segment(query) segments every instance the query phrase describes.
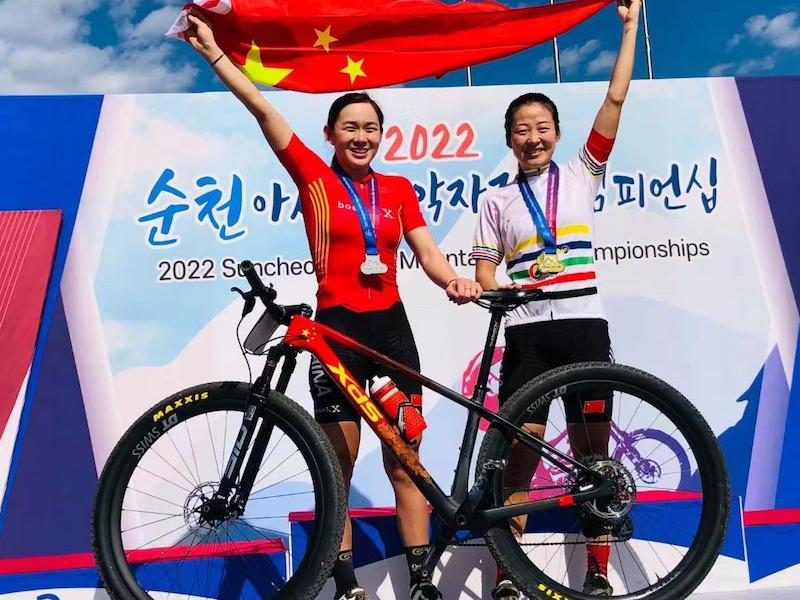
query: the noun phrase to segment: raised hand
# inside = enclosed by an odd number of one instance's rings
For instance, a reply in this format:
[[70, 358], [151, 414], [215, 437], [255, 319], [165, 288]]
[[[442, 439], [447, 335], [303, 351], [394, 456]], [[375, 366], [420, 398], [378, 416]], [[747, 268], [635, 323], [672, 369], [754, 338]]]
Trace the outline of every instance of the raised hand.
[[642, 0], [617, 0], [617, 12], [625, 28], [631, 25], [637, 25], [642, 2]]
[[217, 45], [210, 25], [206, 18], [198, 12], [190, 9], [187, 15], [189, 27], [186, 33], [186, 38], [193, 48], [206, 58], [206, 60], [213, 60], [219, 56], [221, 51]]

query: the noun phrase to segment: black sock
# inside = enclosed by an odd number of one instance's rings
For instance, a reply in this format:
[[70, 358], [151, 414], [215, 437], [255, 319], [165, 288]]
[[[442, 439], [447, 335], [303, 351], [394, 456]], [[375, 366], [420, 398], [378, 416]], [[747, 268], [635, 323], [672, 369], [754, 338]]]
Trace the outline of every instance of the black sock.
[[430, 546], [428, 545], [405, 547], [405, 552], [408, 565], [411, 586], [424, 580], [430, 580], [430, 575], [426, 578], [422, 578], [422, 566]]
[[355, 587], [359, 587], [355, 575], [352, 554], [352, 549], [339, 552], [333, 568], [333, 576], [336, 586], [336, 594], [337, 598]]

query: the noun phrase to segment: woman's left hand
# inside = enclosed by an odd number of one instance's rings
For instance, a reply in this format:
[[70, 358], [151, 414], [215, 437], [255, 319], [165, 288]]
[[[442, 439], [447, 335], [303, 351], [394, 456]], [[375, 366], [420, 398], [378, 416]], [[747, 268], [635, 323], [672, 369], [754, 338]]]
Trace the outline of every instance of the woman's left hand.
[[631, 24], [637, 24], [642, 2], [642, 0], [617, 0], [617, 11], [619, 16], [622, 21], [624, 26], [627, 26]]
[[445, 290], [449, 299], [456, 304], [462, 304], [476, 300], [483, 291], [481, 286], [476, 282], [467, 278], [458, 278], [450, 281]]

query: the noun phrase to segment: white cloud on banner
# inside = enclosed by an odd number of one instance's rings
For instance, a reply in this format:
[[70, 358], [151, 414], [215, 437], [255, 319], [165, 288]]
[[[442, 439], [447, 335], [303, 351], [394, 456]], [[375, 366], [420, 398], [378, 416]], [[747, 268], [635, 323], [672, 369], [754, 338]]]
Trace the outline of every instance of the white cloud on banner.
[[89, 17], [104, 4], [101, 0], [1, 0], [0, 5], [0, 52], [4, 58], [0, 66], [0, 93], [137, 93], [182, 91], [191, 88], [197, 75], [197, 68], [188, 64], [175, 65], [170, 62], [171, 55], [177, 45], [161, 37], [169, 25], [168, 12], [174, 17], [180, 3], [169, 0], [171, 7], [161, 7], [166, 2], [158, 2], [159, 9], [145, 16], [138, 22], [133, 21], [138, 1], [114, 2], [107, 7], [121, 42], [115, 46], [98, 47], [89, 42], [91, 27]]

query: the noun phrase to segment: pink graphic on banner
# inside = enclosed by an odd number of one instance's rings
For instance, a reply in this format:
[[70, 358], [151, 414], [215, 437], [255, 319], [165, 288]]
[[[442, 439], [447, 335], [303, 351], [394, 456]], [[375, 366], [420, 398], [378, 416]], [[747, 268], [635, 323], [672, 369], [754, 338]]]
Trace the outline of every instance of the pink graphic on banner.
[[61, 220], [61, 210], [32, 210], [28, 211], [0, 211], [0, 355], [4, 356], [0, 364], [0, 434], [4, 431], [9, 418], [32, 360], [47, 287], [50, 276]]

